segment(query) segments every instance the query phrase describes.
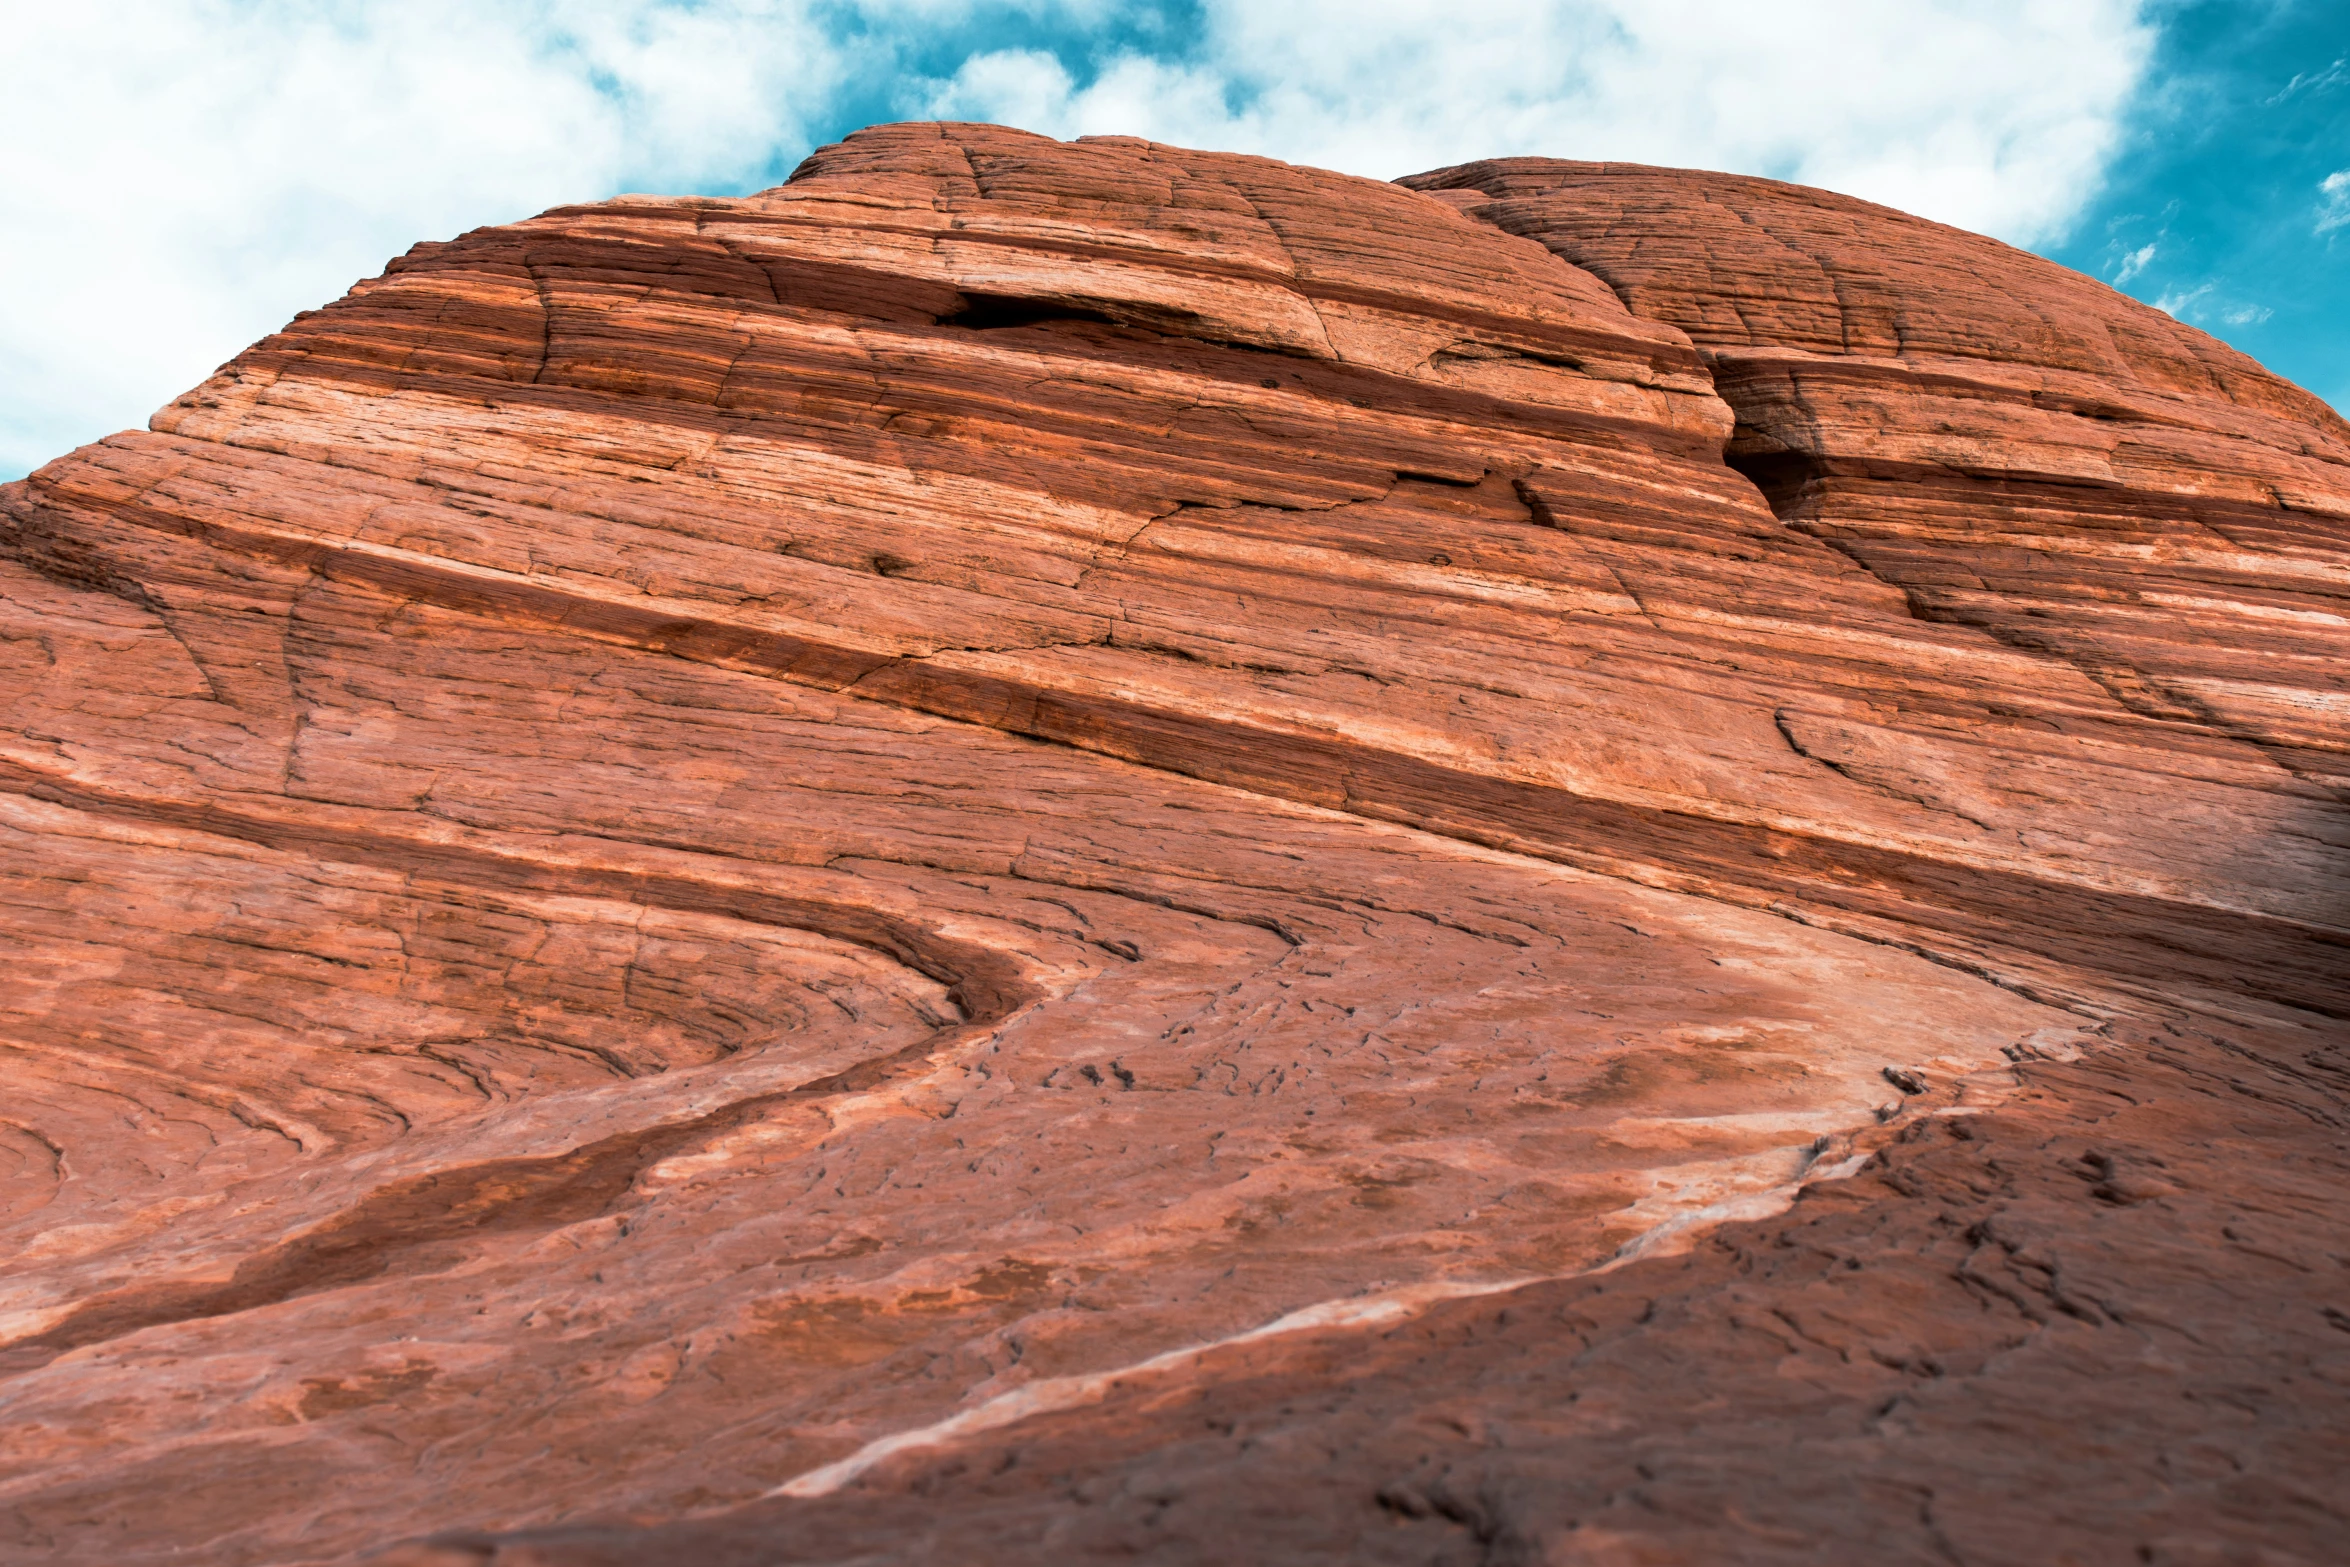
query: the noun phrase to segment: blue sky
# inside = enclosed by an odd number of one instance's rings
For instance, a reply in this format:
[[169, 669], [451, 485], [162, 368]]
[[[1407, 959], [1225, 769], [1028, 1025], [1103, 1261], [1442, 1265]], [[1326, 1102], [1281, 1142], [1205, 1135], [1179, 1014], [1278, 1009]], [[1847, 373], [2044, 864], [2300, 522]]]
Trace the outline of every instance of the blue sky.
[[628, 190], [737, 194], [778, 182], [810, 147], [878, 119], [992, 119], [1058, 136], [1116, 131], [1389, 177], [1478, 156], [1530, 152], [1738, 170], [1829, 186], [2032, 246], [2234, 342], [2342, 407], [2350, 403], [2350, 0], [1776, 0], [1163, 0], [86, 0], [21, 10], [10, 22], [12, 80], [0, 117], [0, 479], [145, 417], [292, 313], [330, 299], [413, 242]]
[[2154, 59], [2125, 116], [2125, 133], [2100, 187], [2065, 234], [2042, 240], [2037, 250], [2188, 320], [2350, 412], [2350, 3], [2248, 4], [2238, 1], [2161, 7]]

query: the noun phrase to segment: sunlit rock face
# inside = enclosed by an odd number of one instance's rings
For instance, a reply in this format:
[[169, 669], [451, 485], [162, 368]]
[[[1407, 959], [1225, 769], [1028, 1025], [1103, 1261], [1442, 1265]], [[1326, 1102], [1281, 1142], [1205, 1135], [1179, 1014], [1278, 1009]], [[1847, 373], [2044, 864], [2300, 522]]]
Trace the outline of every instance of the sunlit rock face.
[[[2350, 427], [2206, 336], [2027, 254], [1839, 196], [1735, 177], [1517, 158], [1384, 183], [1135, 141], [918, 124], [865, 130], [748, 199], [626, 197], [427, 245], [250, 350], [151, 421], [0, 490], [1, 1083], [0, 1534], [44, 1561], [583, 1563], [888, 1559], [1811, 1560], [1833, 1538], [1982, 1561], [2067, 1528], [2116, 1559], [2340, 1524], [2341, 1293], [2350, 691]], [[2251, 1437], [2133, 1513], [2128, 1475], [2186, 1396], [2111, 1347], [2159, 1317], [2165, 1354], [2257, 1411]], [[2098, 1389], [2103, 1491], [1999, 1478], [2070, 1440], [2037, 1355]], [[1922, 1522], [1902, 1464], [2001, 1496], [2013, 1539]], [[1901, 1446], [1885, 1387], [1980, 1398]], [[2086, 1246], [2118, 1282], [2089, 1302], [2056, 1259]]]

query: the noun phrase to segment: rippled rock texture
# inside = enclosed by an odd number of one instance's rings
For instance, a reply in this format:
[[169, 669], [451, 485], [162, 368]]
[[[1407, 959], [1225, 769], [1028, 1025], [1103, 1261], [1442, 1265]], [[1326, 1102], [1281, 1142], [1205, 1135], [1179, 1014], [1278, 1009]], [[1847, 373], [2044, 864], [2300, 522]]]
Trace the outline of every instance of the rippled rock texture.
[[863, 131], [750, 199], [626, 197], [418, 248], [127, 433], [0, 490], [6, 1266], [0, 1312], [0, 1531], [16, 1555], [67, 1562], [644, 1564], [938, 1560], [2322, 1562], [2350, 1527], [2350, 812], [2350, 426], [2206, 336], [2027, 254], [1839, 196], [1735, 177], [1521, 158], [1382, 183], [1133, 141], [926, 124]]

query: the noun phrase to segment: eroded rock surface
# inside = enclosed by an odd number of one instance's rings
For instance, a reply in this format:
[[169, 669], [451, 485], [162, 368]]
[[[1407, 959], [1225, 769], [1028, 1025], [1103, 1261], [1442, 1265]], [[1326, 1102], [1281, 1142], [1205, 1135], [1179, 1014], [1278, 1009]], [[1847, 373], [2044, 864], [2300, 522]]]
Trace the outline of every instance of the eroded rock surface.
[[[751, 199], [621, 198], [427, 246], [249, 351], [152, 421], [0, 490], [6, 1265], [0, 1336], [0, 1516], [16, 1549], [63, 1561], [755, 1562], [872, 1559], [1456, 1560], [2015, 1559], [2016, 1540], [2058, 1540], [2080, 1561], [2303, 1556], [2341, 1527], [2342, 1380], [2350, 427], [2209, 338], [2037, 259], [1856, 201], [1730, 176], [1512, 159], [1387, 184], [1113, 137], [1063, 144], [987, 126], [866, 130]], [[2039, 1406], [2056, 1366], [2095, 1390], [2078, 1417]], [[2012, 1510], [1972, 1533], [1918, 1496]]]

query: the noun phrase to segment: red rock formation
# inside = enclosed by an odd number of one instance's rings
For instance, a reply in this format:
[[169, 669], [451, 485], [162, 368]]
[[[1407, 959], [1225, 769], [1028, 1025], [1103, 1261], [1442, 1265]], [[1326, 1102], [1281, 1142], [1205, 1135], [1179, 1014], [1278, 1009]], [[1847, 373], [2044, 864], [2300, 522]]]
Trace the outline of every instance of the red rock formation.
[[[2209, 1540], [2304, 1552], [2339, 1527], [2340, 1269], [2349, 430], [2323, 406], [2204, 337], [2029, 255], [1839, 197], [1731, 177], [1514, 159], [1385, 184], [1128, 140], [919, 125], [865, 131], [747, 200], [624, 198], [424, 247], [243, 355], [153, 421], [0, 490], [5, 601], [9, 1267], [0, 1315], [6, 1538], [57, 1561], [329, 1562], [397, 1542], [406, 1562], [1174, 1558], [1675, 1561], [1857, 1554], [2194, 1560]], [[2038, 1477], [2091, 1418], [2030, 1404], [2070, 1375], [2101, 1433], [2062, 1490]], [[2013, 1515], [1961, 1529], [1920, 1492]]]

